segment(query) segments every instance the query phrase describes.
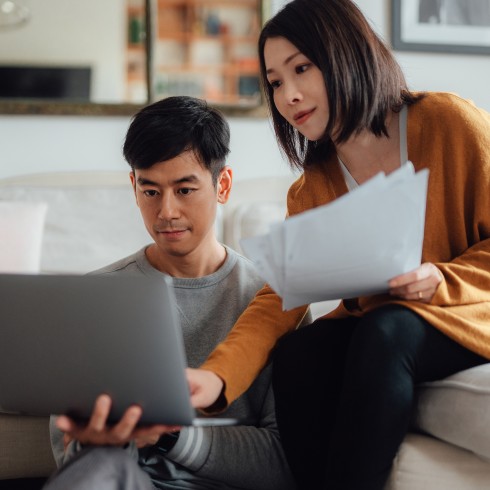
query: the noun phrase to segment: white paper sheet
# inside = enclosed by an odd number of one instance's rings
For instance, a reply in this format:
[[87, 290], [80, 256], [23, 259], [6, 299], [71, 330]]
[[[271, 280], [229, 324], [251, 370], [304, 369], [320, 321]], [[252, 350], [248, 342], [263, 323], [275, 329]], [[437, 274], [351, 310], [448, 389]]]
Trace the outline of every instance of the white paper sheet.
[[254, 261], [260, 274], [283, 299], [283, 309], [289, 309], [305, 304], [326, 300], [347, 298], [384, 292], [388, 290], [388, 281], [395, 276], [409, 271], [420, 265], [422, 250], [428, 177], [428, 169], [415, 173], [410, 163], [387, 176], [381, 173], [361, 186], [329, 204], [301, 213], [272, 228], [268, 234], [242, 240], [241, 245], [249, 258]]

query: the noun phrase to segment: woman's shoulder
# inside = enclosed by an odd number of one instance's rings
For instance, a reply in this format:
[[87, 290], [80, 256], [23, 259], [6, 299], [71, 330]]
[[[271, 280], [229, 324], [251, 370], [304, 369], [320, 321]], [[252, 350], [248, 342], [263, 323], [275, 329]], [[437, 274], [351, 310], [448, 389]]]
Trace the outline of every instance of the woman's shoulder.
[[467, 124], [473, 120], [478, 121], [485, 120], [490, 123], [490, 114], [483, 109], [477, 107], [473, 100], [464, 98], [455, 93], [449, 92], [419, 92], [420, 99], [409, 108], [409, 112], [425, 121], [435, 118], [439, 120], [444, 120], [445, 124], [456, 123], [459, 121]]

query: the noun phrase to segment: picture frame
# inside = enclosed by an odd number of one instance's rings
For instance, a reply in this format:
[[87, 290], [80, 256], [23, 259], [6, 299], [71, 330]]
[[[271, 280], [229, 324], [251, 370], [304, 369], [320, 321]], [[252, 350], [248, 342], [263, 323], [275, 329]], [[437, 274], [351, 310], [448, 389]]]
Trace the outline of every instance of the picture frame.
[[392, 0], [392, 12], [391, 35], [392, 45], [395, 50], [447, 53], [463, 53], [485, 55], [490, 55], [490, 0]]

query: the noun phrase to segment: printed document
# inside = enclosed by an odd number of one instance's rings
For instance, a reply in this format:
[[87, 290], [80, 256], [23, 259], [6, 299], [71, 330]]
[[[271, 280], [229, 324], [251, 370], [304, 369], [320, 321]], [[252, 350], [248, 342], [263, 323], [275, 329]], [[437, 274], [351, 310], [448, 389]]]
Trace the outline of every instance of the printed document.
[[283, 309], [288, 310], [298, 306], [326, 300], [343, 299], [387, 292], [389, 279], [420, 266], [423, 242], [428, 179], [428, 169], [415, 172], [410, 163], [387, 175], [380, 173], [357, 188], [328, 204], [304, 212], [273, 226], [267, 234], [244, 239], [240, 242], [245, 253], [255, 264], [260, 274], [283, 300]]

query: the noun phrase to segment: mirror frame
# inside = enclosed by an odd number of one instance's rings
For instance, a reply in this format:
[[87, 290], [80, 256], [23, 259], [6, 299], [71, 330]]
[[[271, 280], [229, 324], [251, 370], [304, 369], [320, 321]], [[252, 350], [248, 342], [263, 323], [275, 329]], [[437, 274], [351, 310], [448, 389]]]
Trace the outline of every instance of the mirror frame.
[[[145, 16], [145, 39], [146, 57], [145, 72], [147, 95], [147, 101], [141, 104], [125, 103], [115, 103], [69, 102], [53, 100], [5, 99], [0, 99], [0, 115], [65, 115], [88, 116], [132, 116], [141, 108], [153, 101], [152, 86], [153, 75], [152, 71], [153, 49], [152, 37], [153, 33], [153, 0], [144, 0]], [[262, 100], [258, 106], [249, 108], [213, 105], [227, 116], [238, 117], [263, 118], [268, 116], [263, 95]]]

